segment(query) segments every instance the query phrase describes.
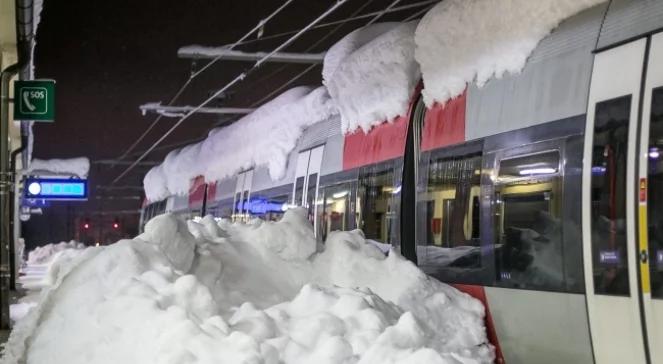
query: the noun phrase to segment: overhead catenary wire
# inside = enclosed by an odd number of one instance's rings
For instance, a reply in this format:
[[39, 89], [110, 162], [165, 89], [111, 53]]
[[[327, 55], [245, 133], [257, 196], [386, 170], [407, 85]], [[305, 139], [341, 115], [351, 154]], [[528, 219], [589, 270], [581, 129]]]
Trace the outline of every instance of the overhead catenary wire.
[[255, 63], [252, 67], [236, 76], [233, 80], [226, 84], [224, 87], [217, 91], [200, 104], [183, 116], [154, 143], [147, 150], [119, 175], [110, 184], [116, 183], [129, 172], [178, 127], [199, 109], [203, 107], [234, 85], [240, 82], [251, 72], [258, 68], [271, 57], [276, 53], [288, 46], [306, 32], [349, 0], [337, 0], [332, 6], [310, 23], [269, 53]]
[[[340, 25], [353, 21], [371, 17], [376, 15], [380, 17], [386, 13], [397, 12], [427, 5], [438, 2], [440, 0], [425, 0], [415, 3], [396, 7], [392, 7], [378, 11], [357, 16], [356, 13], [345, 19], [319, 24], [310, 29], [317, 29], [334, 25]], [[252, 30], [239, 40], [227, 48], [232, 49], [237, 46], [254, 43], [259, 41], [277, 38], [297, 33], [298, 30], [289, 31], [261, 37], [253, 40], [247, 40], [248, 37], [263, 27], [271, 19], [294, 0], [288, 0], [285, 3], [266, 18], [262, 19]], [[188, 87], [192, 80], [221, 59], [221, 55], [206, 64], [199, 70], [193, 73], [167, 105], [173, 104], [179, 97], [184, 90]], [[115, 159], [122, 160], [128, 156], [156, 125], [164, 115], [158, 115], [155, 119], [139, 137], [120, 157]], [[310, 66], [290, 80], [286, 82], [285, 86], [279, 87], [278, 90], [281, 90], [314, 68]], [[286, 67], [281, 67], [263, 78], [268, 78], [282, 71]], [[263, 97], [253, 105], [263, 103], [267, 99]], [[372, 1], [367, 1], [361, 8], [363, 8]], [[336, 27], [332, 32], [336, 31], [340, 27]], [[269, 96], [273, 96], [275, 92], [271, 92]]]
[[[135, 148], [149, 133], [156, 125], [161, 119], [165, 115], [159, 114], [150, 124], [146, 129], [134, 142], [131, 146], [127, 148], [123, 154], [116, 159], [120, 161], [127, 157]], [[191, 82], [194, 79], [190, 77], [180, 88], [176, 94], [170, 99], [167, 105], [170, 105], [175, 102], [188, 86]]]
[[[273, 90], [265, 96], [250, 105], [250, 107], [255, 107], [270, 99], [273, 96], [281, 91], [313, 69], [318, 65], [312, 64], [274, 90]], [[306, 48], [304, 52], [309, 52], [315, 49], [319, 45], [342, 27], [345, 23], [341, 23], [311, 45]], [[357, 15], [373, 2], [375, 0], [368, 0], [357, 9], [349, 16], [351, 18]], [[284, 70], [287, 66], [283, 66], [269, 75], [269, 77]]]
[[374, 23], [382, 17], [386, 12], [390, 10], [400, 2], [402, 0], [394, 0], [388, 7], [384, 9], [369, 21], [366, 25], [367, 26], [368, 26]]
[[[364, 19], [381, 14], [391, 13], [420, 7], [436, 3], [437, 3], [441, 0], [425, 0], [415, 3], [394, 7], [388, 11], [384, 12], [384, 10], [377, 11], [343, 19], [320, 24], [310, 29], [318, 29], [330, 26], [347, 23], [351, 21]], [[261, 37], [262, 38], [244, 41], [241, 45], [245, 45], [276, 38], [282, 37], [296, 33], [297, 30], [288, 31], [279, 33]]]
[[431, 5], [414, 13], [405, 19], [404, 18], [403, 22], [407, 22], [411, 20], [413, 20], [426, 13], [434, 7], [434, 5]]
[[[308, 67], [287, 81], [279, 87], [271, 92], [267, 95], [251, 105], [250, 107], [255, 107], [265, 101], [269, 99], [276, 94], [303, 76], [318, 65], [314, 64]], [[381, 11], [370, 13], [375, 16], [366, 24], [363, 26], [367, 26], [372, 24], [385, 14], [393, 9], [401, 0], [394, 0], [389, 6]], [[339, 29], [342, 24], [338, 26], [325, 36], [308, 48], [307, 51], [311, 50], [334, 32]], [[369, 0], [357, 11], [350, 16], [353, 17], [370, 3], [373, 0]], [[418, 14], [422, 12], [417, 12]], [[424, 10], [428, 10], [428, 8]]]
[[[261, 19], [255, 27], [254, 27], [238, 40], [232, 44], [228, 46], [228, 49], [233, 49], [244, 42], [249, 37], [258, 31], [273, 18], [295, 0], [286, 0], [283, 4], [265, 18]], [[193, 80], [218, 61], [223, 57], [220, 55], [205, 64], [200, 70], [193, 72], [183, 84], [175, 95], [170, 100], [167, 105], [173, 104], [189, 86]], [[149, 133], [163, 117], [160, 113], [154, 120], [129, 148], [127, 148], [123, 154], [116, 159], [118, 160], [123, 160]]]

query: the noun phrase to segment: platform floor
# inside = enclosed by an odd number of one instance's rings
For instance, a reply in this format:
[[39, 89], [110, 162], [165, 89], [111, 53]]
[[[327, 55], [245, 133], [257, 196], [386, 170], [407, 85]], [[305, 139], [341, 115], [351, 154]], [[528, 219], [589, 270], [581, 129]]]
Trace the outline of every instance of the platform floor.
[[[19, 299], [25, 295], [25, 291], [21, 289], [17, 289], [16, 291], [10, 291], [10, 304], [12, 304], [17, 303]], [[0, 330], [0, 347], [4, 345], [8, 339], [10, 332], [10, 330]]]

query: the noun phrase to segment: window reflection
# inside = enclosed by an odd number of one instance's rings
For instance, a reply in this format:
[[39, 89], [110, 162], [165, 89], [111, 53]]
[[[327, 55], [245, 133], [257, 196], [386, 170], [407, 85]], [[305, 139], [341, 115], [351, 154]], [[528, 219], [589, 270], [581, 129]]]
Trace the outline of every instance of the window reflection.
[[652, 296], [652, 298], [663, 299], [663, 154], [663, 110], [663, 88], [653, 89], [648, 157], [649, 162], [648, 171], [649, 188], [648, 189], [648, 221], [649, 249]]
[[319, 234], [324, 242], [331, 231], [347, 231], [355, 228], [354, 221], [355, 220], [352, 205], [352, 193], [353, 187], [351, 182], [324, 187], [324, 208], [319, 208], [322, 212], [320, 217]]
[[424, 271], [444, 281], [466, 283], [475, 283], [481, 279], [480, 221], [481, 165], [481, 154], [476, 154], [450, 158], [440, 158], [433, 154], [428, 164], [426, 193], [420, 193], [418, 205], [420, 210], [419, 215], [425, 222], [425, 228], [420, 228], [419, 233], [426, 235], [417, 237], [424, 244], [417, 247], [418, 262]]
[[591, 224], [594, 286], [596, 294], [629, 295], [629, 291], [626, 226], [626, 205], [625, 201], [628, 128], [631, 97], [625, 96], [596, 104], [591, 173]]
[[562, 240], [562, 209], [563, 199], [562, 178], [560, 172], [560, 154], [557, 149], [503, 160], [499, 164], [499, 171], [495, 179], [493, 222], [496, 256], [496, 278], [500, 286], [552, 290], [564, 290], [567, 278], [564, 271], [564, 246]]
[[381, 164], [362, 168], [359, 175], [357, 193], [356, 210], [357, 221], [356, 225], [363, 230], [366, 238], [382, 244], [395, 244], [396, 240], [397, 230], [396, 220], [395, 197], [399, 197], [400, 190], [398, 186], [394, 186], [394, 177], [393, 162], [389, 162]]

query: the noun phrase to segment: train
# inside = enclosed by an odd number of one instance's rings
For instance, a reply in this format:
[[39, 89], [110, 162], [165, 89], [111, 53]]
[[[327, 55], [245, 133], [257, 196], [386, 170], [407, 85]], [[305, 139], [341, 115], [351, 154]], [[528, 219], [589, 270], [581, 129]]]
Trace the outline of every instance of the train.
[[174, 196], [142, 206], [141, 225], [157, 214], [169, 212], [188, 218], [209, 214], [235, 220], [254, 218], [277, 220], [291, 206], [305, 206], [316, 233], [322, 241], [331, 231], [362, 229], [367, 239], [394, 247], [429, 275], [479, 299], [485, 304], [487, 332], [500, 363], [663, 363], [663, 155], [663, 24], [663, 0], [614, 0], [583, 11], [564, 21], [537, 45], [522, 72], [490, 80], [484, 87], [469, 84], [463, 94], [445, 104], [427, 108], [422, 101], [421, 83], [413, 90], [408, 114], [369, 130], [343, 135], [339, 118], [330, 118], [307, 128], [290, 155], [285, 177], [273, 182], [265, 166], [257, 166], [211, 184], [199, 177], [191, 181], [189, 195]]

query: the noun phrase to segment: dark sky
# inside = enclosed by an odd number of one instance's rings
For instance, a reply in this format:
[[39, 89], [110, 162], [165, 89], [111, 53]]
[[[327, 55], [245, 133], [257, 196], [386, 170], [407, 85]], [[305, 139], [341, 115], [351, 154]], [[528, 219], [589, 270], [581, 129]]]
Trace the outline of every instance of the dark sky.
[[[122, 154], [148, 126], [155, 115], [142, 116], [137, 106], [147, 102], [169, 100], [188, 77], [192, 68], [191, 61], [177, 59], [177, 48], [189, 44], [222, 45], [234, 42], [280, 5], [282, 0], [221, 1], [205, 0], [171, 0], [109, 1], [68, 0], [64, 1], [46, 1], [38, 31], [35, 61], [37, 78], [52, 78], [57, 81], [56, 120], [55, 124], [35, 124], [34, 157], [47, 159], [86, 156], [93, 160], [114, 159]], [[93, 227], [86, 238], [91, 241], [113, 239], [120, 235], [136, 234], [138, 215], [113, 211], [140, 209], [143, 194], [139, 189], [101, 190], [95, 186], [107, 186], [126, 166], [111, 166], [93, 163], [89, 178], [91, 193], [89, 201], [73, 203], [53, 203], [42, 216], [34, 216], [24, 227], [28, 244], [32, 246], [76, 237], [81, 231], [82, 220], [89, 219]], [[248, 106], [273, 90], [307, 67], [303, 65], [267, 64], [234, 89], [224, 106]], [[296, 0], [265, 26], [264, 36], [301, 28], [333, 4], [334, 0]], [[198, 104], [211, 92], [221, 87], [251, 64], [240, 62], [219, 62], [193, 82], [177, 104]], [[212, 115], [197, 115], [187, 121], [162, 144], [171, 144], [202, 137], [219, 121]], [[350, 0], [325, 21], [344, 19], [365, 4], [362, 14], [386, 8], [393, 0]], [[311, 31], [286, 50], [301, 52], [336, 27], [332, 26]], [[313, 51], [323, 51], [348, 32], [364, 24], [368, 20], [359, 20], [347, 24], [333, 33]], [[145, 150], [177, 120], [164, 118], [138, 147], [137, 151]], [[237, 49], [270, 51], [287, 38], [258, 41]], [[135, 170], [119, 182], [116, 186], [141, 186], [146, 166]], [[320, 66], [292, 85], [320, 84]], [[417, 8], [384, 16], [383, 20], [401, 20], [421, 9]], [[171, 148], [151, 154], [146, 160], [160, 161]], [[111, 226], [114, 219], [122, 221], [120, 234], [113, 233]], [[398, 6], [419, 2], [402, 0]], [[97, 216], [100, 211], [106, 212], [104, 221]]]

